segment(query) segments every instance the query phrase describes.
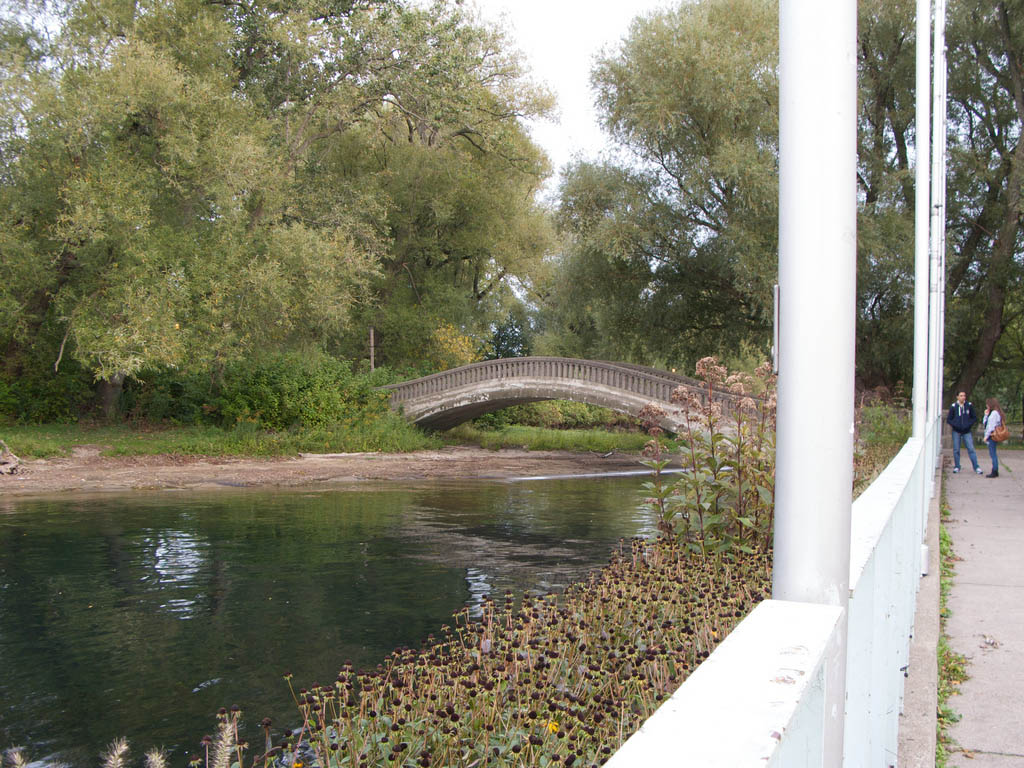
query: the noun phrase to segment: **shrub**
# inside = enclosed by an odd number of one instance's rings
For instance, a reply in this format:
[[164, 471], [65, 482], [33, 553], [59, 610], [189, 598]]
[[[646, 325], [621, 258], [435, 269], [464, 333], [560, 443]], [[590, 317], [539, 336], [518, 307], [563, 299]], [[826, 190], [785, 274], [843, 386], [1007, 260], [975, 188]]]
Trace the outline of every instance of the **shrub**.
[[375, 389], [391, 380], [390, 372], [381, 369], [368, 373], [354, 373], [350, 363], [321, 353], [284, 352], [237, 362], [227, 367], [217, 381], [209, 372], [158, 371], [141, 377], [130, 385], [126, 404], [134, 419], [150, 421], [169, 421], [182, 424], [215, 424], [227, 428], [248, 422], [261, 429], [282, 430], [297, 427], [310, 429], [325, 428], [340, 424], [366, 423], [382, 417], [388, 410], [388, 394]]
[[647, 441], [647, 436], [641, 432], [628, 433], [594, 429], [586, 430], [553, 430], [536, 427], [514, 426], [483, 430], [468, 424], [462, 424], [445, 433], [445, 439], [458, 443], [475, 444], [487, 449], [494, 450], [505, 448], [521, 448], [538, 451], [554, 450], [577, 451], [589, 451], [602, 454], [612, 451], [628, 453], [639, 453]]
[[912, 425], [909, 413], [906, 409], [887, 404], [866, 405], [860, 409], [860, 440], [867, 445], [897, 444], [902, 445], [911, 437]]
[[94, 385], [86, 372], [73, 361], [68, 361], [56, 372], [49, 366], [18, 375], [0, 373], [0, 415], [12, 418], [22, 423], [69, 423], [77, 421], [95, 399]]
[[513, 425], [537, 427], [549, 429], [590, 429], [605, 428], [637, 429], [638, 423], [634, 418], [602, 407], [566, 400], [550, 400], [512, 406], [483, 416], [474, 420], [474, 425], [483, 428], [497, 429]]
[[862, 492], [884, 469], [911, 435], [912, 426], [909, 412], [905, 409], [885, 403], [862, 406], [857, 412], [858, 437], [855, 443], [854, 462], [854, 492], [855, 496]]

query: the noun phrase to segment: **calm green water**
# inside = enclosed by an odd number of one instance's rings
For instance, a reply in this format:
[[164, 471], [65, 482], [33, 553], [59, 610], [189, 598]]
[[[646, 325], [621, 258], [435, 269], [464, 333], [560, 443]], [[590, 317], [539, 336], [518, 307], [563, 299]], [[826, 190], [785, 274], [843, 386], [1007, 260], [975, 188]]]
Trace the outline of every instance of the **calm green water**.
[[200, 495], [175, 491], [0, 503], [0, 748], [23, 744], [30, 759], [59, 757], [75, 766], [97, 766], [99, 752], [116, 736], [128, 736], [137, 755], [150, 746], [167, 746], [176, 766], [214, 726], [214, 714], [220, 706], [240, 705], [253, 726], [266, 715], [281, 727], [294, 723], [295, 710], [282, 675], [292, 671], [296, 688], [332, 679], [343, 661], [374, 667], [396, 646], [419, 644], [463, 605], [477, 603], [484, 594], [558, 589], [604, 562], [618, 538], [652, 532], [649, 514], [639, 510], [642, 477], [506, 482], [474, 481], [352, 487], [348, 490], [268, 492], [233, 490]]

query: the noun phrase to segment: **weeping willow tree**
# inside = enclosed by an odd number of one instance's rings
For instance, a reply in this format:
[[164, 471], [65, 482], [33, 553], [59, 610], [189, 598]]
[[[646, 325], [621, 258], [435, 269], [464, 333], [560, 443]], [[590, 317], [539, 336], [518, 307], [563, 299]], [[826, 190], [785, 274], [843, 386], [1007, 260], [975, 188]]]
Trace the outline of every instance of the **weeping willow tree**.
[[218, 367], [269, 349], [308, 347], [338, 352], [354, 347], [371, 320], [387, 328], [409, 301], [400, 282], [410, 275], [420, 300], [435, 308], [453, 303], [445, 290], [457, 290], [471, 307], [503, 294], [505, 282], [540, 256], [545, 243], [531, 194], [546, 171], [546, 160], [518, 126], [521, 117], [545, 113], [551, 100], [531, 84], [501, 35], [478, 24], [453, 2], [420, 9], [385, 0], [309, 0], [251, 5], [190, 0], [70, 2], [60, 4], [8, 3], [0, 27], [0, 272], [0, 336], [7, 382], [50, 378], [76, 366], [114, 397], [124, 380], [152, 368]]

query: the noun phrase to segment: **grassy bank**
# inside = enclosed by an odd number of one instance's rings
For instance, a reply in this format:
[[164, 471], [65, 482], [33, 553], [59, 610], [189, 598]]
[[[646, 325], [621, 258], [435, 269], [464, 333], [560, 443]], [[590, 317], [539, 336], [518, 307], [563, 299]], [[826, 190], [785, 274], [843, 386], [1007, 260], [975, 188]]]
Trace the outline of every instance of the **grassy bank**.
[[166, 454], [220, 456], [289, 456], [302, 452], [321, 453], [378, 451], [399, 453], [438, 448], [444, 445], [478, 445], [487, 449], [516, 448], [606, 453], [639, 453], [649, 438], [640, 432], [614, 432], [598, 429], [549, 429], [540, 427], [510, 426], [493, 429], [483, 429], [466, 424], [444, 433], [427, 433], [409, 424], [398, 416], [387, 415], [376, 419], [327, 427], [268, 430], [246, 421], [228, 430], [213, 426], [151, 426], [67, 424], [33, 425], [0, 425], [0, 436], [15, 454], [24, 459], [69, 456], [74, 446], [85, 445], [102, 446], [102, 454], [117, 456]]
[[423, 433], [396, 416], [387, 416], [370, 422], [277, 431], [259, 428], [255, 424], [244, 422], [230, 429], [208, 426], [110, 426], [77, 424], [0, 426], [0, 438], [4, 439], [12, 451], [23, 459], [69, 456], [74, 445], [101, 445], [103, 455], [152, 455], [161, 454], [227, 456], [284, 456], [307, 452], [359, 452], [366, 451], [405, 452], [440, 447], [443, 443], [439, 436]]
[[504, 448], [524, 448], [530, 450], [561, 450], [604, 453], [615, 451], [626, 453], [640, 453], [650, 438], [641, 431], [628, 432], [599, 429], [549, 429], [540, 427], [513, 425], [495, 429], [481, 429], [471, 424], [463, 424], [444, 434], [444, 440], [458, 444], [470, 444], [493, 450]]

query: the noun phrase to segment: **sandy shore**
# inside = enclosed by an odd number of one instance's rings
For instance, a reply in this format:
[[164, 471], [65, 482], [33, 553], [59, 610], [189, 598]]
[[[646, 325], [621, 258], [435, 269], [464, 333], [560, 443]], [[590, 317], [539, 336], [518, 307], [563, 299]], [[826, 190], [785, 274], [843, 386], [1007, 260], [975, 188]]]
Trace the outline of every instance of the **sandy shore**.
[[208, 489], [220, 487], [282, 487], [378, 480], [441, 478], [500, 478], [566, 475], [644, 470], [637, 456], [615, 453], [608, 456], [561, 451], [489, 450], [470, 447], [456, 447], [403, 454], [366, 453], [317, 455], [306, 454], [293, 458], [258, 459], [168, 455], [121, 457], [103, 457], [100, 446], [77, 446], [71, 457], [24, 461], [16, 475], [0, 475], [0, 496], [67, 493], [72, 492], [114, 492], [138, 489]]

